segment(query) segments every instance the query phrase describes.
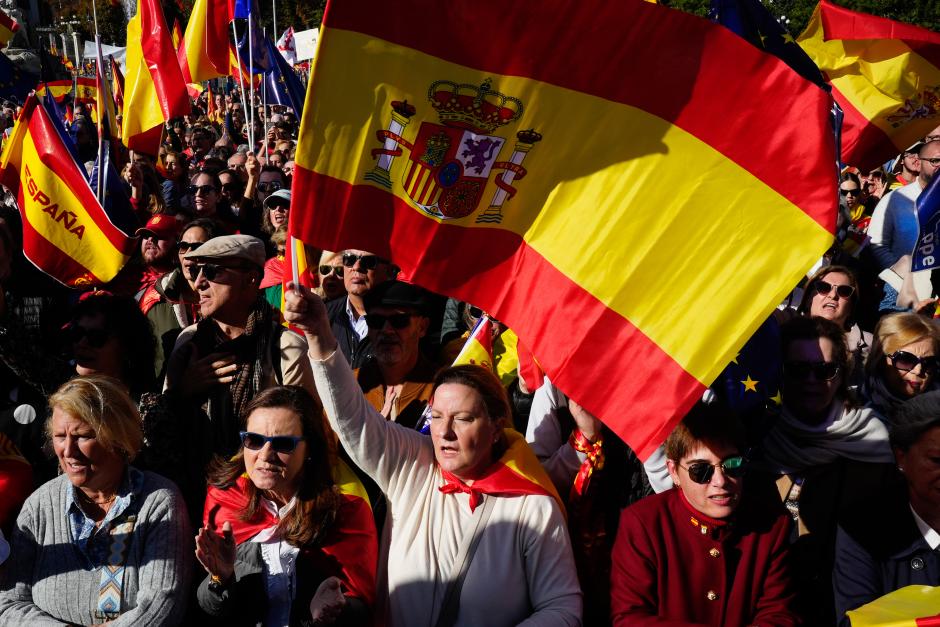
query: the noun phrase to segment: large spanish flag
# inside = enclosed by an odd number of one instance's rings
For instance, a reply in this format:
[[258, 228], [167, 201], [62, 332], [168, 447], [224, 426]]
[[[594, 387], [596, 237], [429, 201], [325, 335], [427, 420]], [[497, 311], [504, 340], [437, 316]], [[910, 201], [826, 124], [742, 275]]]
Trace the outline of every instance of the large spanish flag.
[[533, 0], [444, 3], [432, 0], [385, 3], [345, 0], [328, 4], [304, 112], [297, 154], [290, 227], [293, 234], [323, 249], [361, 248], [392, 258], [417, 284], [478, 305], [513, 329], [557, 385], [611, 427], [645, 459], [666, 436], [780, 300], [833, 241], [836, 202], [835, 151], [829, 121], [830, 97], [782, 63], [724, 28], [689, 14], [644, 2]]
[[122, 126], [122, 141], [130, 149], [156, 155], [163, 125], [169, 119], [189, 114], [191, 106], [186, 87], [160, 3], [156, 0], [138, 0], [137, 14], [128, 22], [124, 106]]
[[128, 260], [136, 240], [128, 237], [111, 222], [97, 200], [80, 165], [76, 161], [43, 105], [33, 96], [27, 100], [1, 155], [2, 181], [16, 196], [23, 223], [23, 250], [26, 257], [41, 270], [69, 287], [86, 287], [108, 283]]
[[230, 21], [228, 0], [196, 0], [178, 51], [178, 59], [186, 83], [197, 83], [229, 74], [229, 41], [227, 28]]
[[823, 0], [817, 7], [809, 24], [797, 41], [825, 74], [833, 88], [832, 94], [845, 113], [842, 131], [843, 162], [865, 168], [872, 167], [889, 159], [922, 138], [940, 124], [940, 34], [915, 26], [849, 10]]

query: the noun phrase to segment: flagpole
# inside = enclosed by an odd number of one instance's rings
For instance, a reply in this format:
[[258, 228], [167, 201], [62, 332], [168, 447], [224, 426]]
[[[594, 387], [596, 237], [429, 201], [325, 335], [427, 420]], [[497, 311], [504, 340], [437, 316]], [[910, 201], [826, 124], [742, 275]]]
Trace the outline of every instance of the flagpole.
[[238, 38], [234, 19], [231, 23], [233, 32], [233, 36], [235, 43], [235, 50], [239, 81], [240, 100], [243, 107], [243, 112], [247, 121], [248, 112], [246, 102], [244, 88], [244, 81], [242, 69], [242, 63], [238, 43]]
[[[97, 186], [96, 190], [99, 203], [105, 207], [105, 192], [107, 165], [104, 161], [104, 119], [107, 114], [106, 106], [103, 100], [103, 96], [100, 92], [102, 86], [96, 83], [97, 100], [96, 105], [98, 117], [98, 149]], [[102, 56], [100, 38], [95, 0], [92, 0], [93, 18], [95, 31], [96, 53], [96, 77], [103, 77], [101, 65], [102, 61]]]
[[249, 140], [252, 150], [255, 150], [254, 121], [254, 83], [253, 79], [254, 73], [253, 61], [252, 22], [252, 15], [249, 9], [248, 28], [249, 68], [249, 86], [251, 114], [249, 124]]
[[272, 24], [273, 36], [277, 36], [278, 33], [276, 17], [276, 0], [272, 0]]

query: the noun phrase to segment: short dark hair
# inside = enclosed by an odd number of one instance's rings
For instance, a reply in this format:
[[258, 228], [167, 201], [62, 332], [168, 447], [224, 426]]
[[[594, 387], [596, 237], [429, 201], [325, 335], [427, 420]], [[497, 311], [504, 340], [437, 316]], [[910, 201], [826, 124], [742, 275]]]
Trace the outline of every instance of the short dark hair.
[[676, 462], [680, 461], [694, 449], [696, 444], [706, 442], [732, 445], [741, 453], [745, 452], [746, 444], [743, 427], [735, 413], [721, 402], [706, 403], [699, 400], [667, 438], [665, 444], [666, 457]]
[[842, 398], [848, 398], [848, 383], [850, 367], [850, 356], [844, 330], [830, 320], [819, 317], [796, 317], [781, 325], [781, 353], [785, 361], [787, 350], [791, 344], [797, 341], [827, 339], [832, 342], [834, 349], [834, 362], [839, 366], [841, 377], [839, 393]]
[[905, 451], [909, 450], [926, 432], [935, 427], [940, 426], [940, 391], [933, 391], [916, 396], [897, 406], [891, 415], [892, 422], [889, 428], [890, 440], [892, 447]]

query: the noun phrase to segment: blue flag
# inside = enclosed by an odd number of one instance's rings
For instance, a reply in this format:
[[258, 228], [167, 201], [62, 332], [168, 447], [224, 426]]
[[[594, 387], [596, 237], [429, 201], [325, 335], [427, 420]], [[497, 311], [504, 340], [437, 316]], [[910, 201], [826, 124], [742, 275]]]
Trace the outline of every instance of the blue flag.
[[269, 56], [273, 60], [272, 69], [265, 77], [268, 103], [291, 107], [299, 120], [302, 116], [305, 98], [305, 90], [295, 72], [276, 48], [270, 38], [265, 38]]
[[[89, 181], [92, 189], [101, 201], [102, 206], [112, 223], [130, 237], [134, 237], [138, 222], [133, 211], [128, 194], [110, 156], [110, 142], [105, 142], [95, 161], [92, 171], [89, 176]], [[98, 194], [99, 171], [102, 163], [106, 164], [106, 169], [101, 177], [104, 182], [104, 194]]]
[[767, 10], [759, 0], [712, 0], [709, 17], [714, 22], [719, 23], [748, 41], [756, 47], [778, 57], [803, 77], [827, 91], [831, 91], [817, 66], [796, 42], [792, 36]]
[[259, 13], [256, 0], [237, 0], [234, 8], [236, 24], [236, 49], [238, 58], [244, 67], [254, 74], [260, 74], [270, 72], [273, 62], [265, 42], [266, 38], [258, 22]]
[[940, 176], [935, 175], [927, 186], [918, 197], [915, 204], [918, 220], [919, 232], [912, 258], [912, 272], [937, 268], [940, 264], [940, 250], [937, 246], [940, 241], [940, 182]]
[[725, 406], [739, 413], [743, 413], [761, 409], [772, 403], [779, 404], [780, 374], [782, 361], [779, 324], [774, 316], [770, 316], [750, 338], [735, 358], [722, 372], [710, 388]]

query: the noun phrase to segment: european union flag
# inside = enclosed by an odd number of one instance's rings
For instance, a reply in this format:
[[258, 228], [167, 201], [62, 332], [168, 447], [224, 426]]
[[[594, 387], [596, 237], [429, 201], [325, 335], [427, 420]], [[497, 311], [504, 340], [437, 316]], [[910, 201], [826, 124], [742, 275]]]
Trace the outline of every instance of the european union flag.
[[767, 10], [759, 0], [712, 0], [709, 17], [714, 22], [719, 23], [748, 41], [758, 48], [778, 57], [803, 77], [827, 91], [831, 90], [817, 66], [796, 42], [792, 36]]
[[740, 413], [746, 413], [767, 406], [768, 402], [779, 404], [780, 371], [782, 362], [779, 325], [775, 317], [771, 316], [758, 328], [735, 358], [722, 372], [710, 388], [729, 408]]
[[237, 0], [234, 8], [236, 23], [236, 46], [238, 58], [245, 68], [249, 68], [254, 75], [269, 72], [272, 66], [273, 61], [265, 44], [266, 38], [257, 20], [259, 13], [255, 0]]
[[305, 99], [305, 89], [294, 71], [276, 48], [270, 38], [265, 38], [269, 57], [273, 60], [272, 69], [265, 77], [267, 96], [269, 104], [275, 104], [292, 107], [299, 120], [301, 118]]
[[[133, 237], [138, 224], [130, 203], [130, 199], [125, 189], [121, 178], [118, 173], [110, 156], [110, 142], [105, 142], [102, 150], [98, 155], [89, 178], [90, 185], [95, 194], [101, 201], [102, 206], [111, 222], [129, 237]], [[104, 195], [98, 194], [98, 182], [101, 163], [105, 163], [107, 169], [102, 177], [104, 189]]]

